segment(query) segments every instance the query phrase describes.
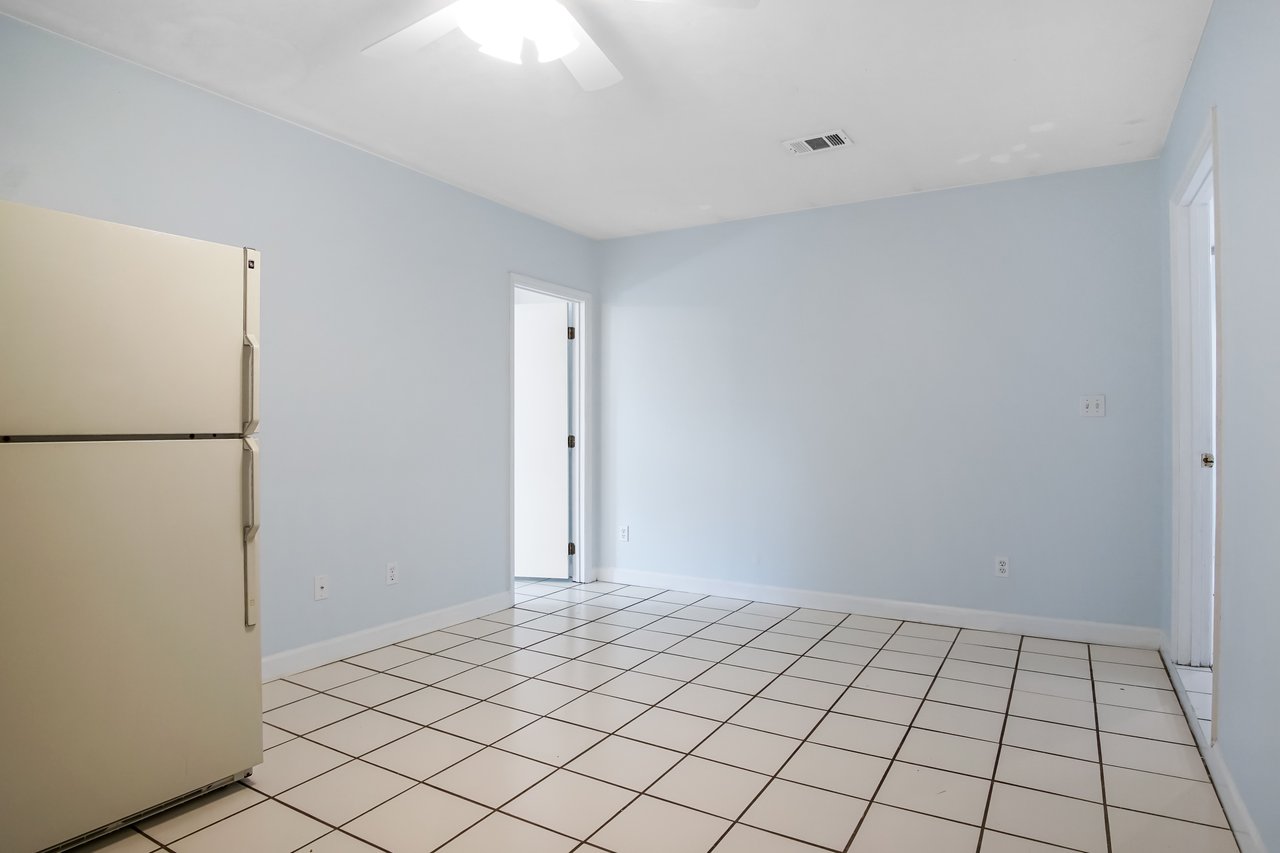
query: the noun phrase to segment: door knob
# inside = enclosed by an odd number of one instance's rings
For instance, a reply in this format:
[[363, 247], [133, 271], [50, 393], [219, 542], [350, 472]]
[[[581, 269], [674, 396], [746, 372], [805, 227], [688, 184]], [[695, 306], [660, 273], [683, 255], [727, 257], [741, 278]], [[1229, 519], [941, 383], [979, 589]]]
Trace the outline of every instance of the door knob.
[[1202, 467], [1209, 468], [1213, 468], [1215, 464], [1215, 458], [1213, 454], [1207, 453], [1202, 453], [1201, 459]]

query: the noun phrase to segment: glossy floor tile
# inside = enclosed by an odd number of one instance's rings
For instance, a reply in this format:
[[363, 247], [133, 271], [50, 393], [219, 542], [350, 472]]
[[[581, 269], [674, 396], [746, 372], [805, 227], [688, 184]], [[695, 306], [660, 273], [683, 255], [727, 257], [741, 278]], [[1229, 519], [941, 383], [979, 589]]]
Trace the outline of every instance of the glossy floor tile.
[[[970, 853], [1239, 851], [1159, 654], [1151, 651], [1018, 636], [615, 584], [518, 581], [515, 607], [263, 685], [265, 760], [252, 777], [87, 847], [124, 853], [227, 851], [254, 853], [657, 853]], [[1188, 688], [1205, 687], [1205, 676], [1188, 673]]]

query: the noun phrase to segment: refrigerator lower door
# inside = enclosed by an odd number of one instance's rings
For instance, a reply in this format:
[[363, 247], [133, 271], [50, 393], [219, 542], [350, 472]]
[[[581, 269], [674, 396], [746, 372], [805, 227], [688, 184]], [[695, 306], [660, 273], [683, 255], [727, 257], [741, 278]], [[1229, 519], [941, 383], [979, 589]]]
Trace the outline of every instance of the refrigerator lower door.
[[21, 853], [42, 850], [250, 769], [261, 761], [260, 645], [257, 627], [246, 627], [245, 516], [245, 444], [240, 440], [202, 440], [0, 443], [0, 761], [0, 850]]

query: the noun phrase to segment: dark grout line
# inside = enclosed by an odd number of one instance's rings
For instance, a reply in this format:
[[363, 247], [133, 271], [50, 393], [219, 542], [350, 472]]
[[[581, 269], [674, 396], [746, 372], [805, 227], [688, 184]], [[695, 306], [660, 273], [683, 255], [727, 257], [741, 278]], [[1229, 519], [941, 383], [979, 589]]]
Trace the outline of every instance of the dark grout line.
[[[866, 809], [860, 817], [843, 849], [847, 853], [865, 822], [873, 807], [885, 781], [893, 770], [894, 764], [898, 761], [898, 757], [909, 736], [930, 692], [939, 679], [942, 667], [941, 664], [933, 676], [928, 687], [919, 698], [919, 702], [886, 768], [870, 798]], [[960, 634], [958, 629], [948, 649], [948, 655], [955, 646]], [[898, 631], [896, 629], [893, 636], [897, 636]], [[870, 663], [874, 663], [874, 657]]]
[[[1005, 711], [999, 739], [997, 743], [997, 750], [986, 801], [979, 829], [978, 844], [978, 850], [980, 850], [987, 830], [987, 824], [996, 783], [995, 778], [998, 770], [1014, 694], [1014, 690], [1011, 687]], [[1021, 658], [1023, 641], [1020, 639], [1015, 659], [1015, 668]], [[1099, 760], [1101, 757], [1101, 752], [1099, 747]]]
[[1097, 693], [1096, 682], [1093, 678], [1093, 671], [1092, 648], [1088, 647], [1091, 682], [1091, 689], [1094, 702], [1094, 716], [1099, 758], [1100, 760], [1098, 768], [1104, 821], [1104, 827], [1108, 853], [1112, 853], [1114, 847], [1110, 825], [1110, 815], [1107, 803], [1105, 771], [1103, 762], [1105, 758], [1102, 746], [1102, 735], [1097, 705]]

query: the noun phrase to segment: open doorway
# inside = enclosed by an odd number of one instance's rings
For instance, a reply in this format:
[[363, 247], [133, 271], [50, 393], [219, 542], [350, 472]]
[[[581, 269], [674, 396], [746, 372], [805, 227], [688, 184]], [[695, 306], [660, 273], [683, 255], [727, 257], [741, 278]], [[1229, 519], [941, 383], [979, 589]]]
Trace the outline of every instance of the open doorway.
[[1212, 119], [1172, 205], [1172, 263], [1174, 338], [1174, 569], [1173, 658], [1208, 743], [1217, 739], [1214, 718], [1219, 586], [1218, 531], [1220, 517], [1218, 441], [1219, 405], [1218, 378], [1218, 240], [1214, 131]]
[[513, 276], [513, 475], [512, 565], [515, 578], [586, 582], [587, 551], [585, 513], [586, 454], [585, 411], [586, 382], [584, 354], [589, 295], [521, 276]]

